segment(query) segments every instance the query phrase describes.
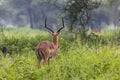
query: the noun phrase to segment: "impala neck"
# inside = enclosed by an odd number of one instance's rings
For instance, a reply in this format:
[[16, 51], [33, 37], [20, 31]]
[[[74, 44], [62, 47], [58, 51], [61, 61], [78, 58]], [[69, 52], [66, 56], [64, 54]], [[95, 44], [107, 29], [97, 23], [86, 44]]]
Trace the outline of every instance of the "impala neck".
[[52, 39], [53, 37], [53, 42], [57, 50], [58, 48], [58, 36], [53, 36]]

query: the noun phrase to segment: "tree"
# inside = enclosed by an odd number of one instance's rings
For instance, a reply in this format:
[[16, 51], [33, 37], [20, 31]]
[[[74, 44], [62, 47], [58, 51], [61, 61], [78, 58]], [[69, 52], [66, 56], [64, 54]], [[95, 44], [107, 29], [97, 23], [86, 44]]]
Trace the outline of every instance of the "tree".
[[120, 12], [120, 0], [114, 0], [113, 2], [112, 0], [111, 7], [112, 5], [113, 16], [112, 14], [113, 18], [113, 22], [115, 27], [117, 27], [120, 21], [120, 14], [119, 16]]
[[[4, 25], [7, 24], [5, 23], [10, 24], [11, 14], [8, 8], [7, 9], [7, 5], [6, 5], [4, 0], [1, 0], [0, 3], [0, 24]], [[9, 19], [8, 20], [8, 18], [9, 18]]]
[[17, 13], [18, 14], [16, 14], [18, 18], [16, 19], [18, 20], [21, 18], [19, 16], [22, 14], [28, 16], [29, 18], [30, 27], [33, 28], [34, 24], [33, 26], [34, 23], [33, 18], [33, 11], [34, 13], [33, 8], [32, 1], [34, 0], [11, 0], [10, 2], [10, 6], [14, 8], [14, 12], [16, 8]]
[[[56, 7], [50, 4], [49, 3], [53, 2], [53, 4], [55, 0], [52, 1], [48, 0], [11, 0], [9, 2], [11, 8], [12, 6], [14, 16], [15, 16], [15, 18], [14, 22], [18, 24], [23, 24], [21, 23], [28, 22], [26, 23], [30, 24], [31, 29], [32, 28], [37, 28], [35, 27], [40, 28], [41, 28], [45, 18], [46, 15], [47, 17], [48, 15], [49, 19], [55, 16], [57, 15], [55, 15], [57, 11], [56, 10], [58, 9], [54, 8]], [[50, 19], [48, 23], [51, 21], [51, 23], [53, 23], [57, 20]]]
[[66, 4], [64, 9], [66, 14], [66, 17], [70, 25], [69, 29], [71, 32], [74, 28], [75, 27], [76, 29], [76, 26], [79, 26], [77, 30], [82, 34], [84, 35], [82, 36], [85, 36], [85, 32], [88, 30], [88, 26], [90, 18], [90, 15], [91, 11], [99, 7], [101, 3], [101, 0], [100, 1], [96, 0], [68, 0]]
[[52, 4], [56, 3], [54, 4], [58, 3], [56, 2], [61, 3], [61, 4], [58, 5], [62, 6], [62, 5], [61, 1], [62, 0], [1, 0], [3, 1], [2, 4], [0, 0], [0, 23], [7, 25], [11, 25], [20, 27], [28, 25], [32, 28], [39, 28], [41, 29], [44, 23], [45, 16], [48, 16], [48, 19], [51, 19], [47, 21], [49, 22], [47, 23], [53, 24], [57, 23], [57, 17], [61, 15], [62, 15], [59, 9], [58, 11], [58, 8], [55, 8], [57, 7]]

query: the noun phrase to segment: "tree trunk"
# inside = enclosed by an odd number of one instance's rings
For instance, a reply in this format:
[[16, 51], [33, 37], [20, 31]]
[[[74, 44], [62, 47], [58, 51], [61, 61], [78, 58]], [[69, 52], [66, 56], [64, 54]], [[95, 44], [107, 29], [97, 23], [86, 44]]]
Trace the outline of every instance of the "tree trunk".
[[30, 24], [30, 26], [33, 30], [34, 24], [33, 17], [33, 13], [31, 9], [32, 8], [28, 8], [28, 12]]

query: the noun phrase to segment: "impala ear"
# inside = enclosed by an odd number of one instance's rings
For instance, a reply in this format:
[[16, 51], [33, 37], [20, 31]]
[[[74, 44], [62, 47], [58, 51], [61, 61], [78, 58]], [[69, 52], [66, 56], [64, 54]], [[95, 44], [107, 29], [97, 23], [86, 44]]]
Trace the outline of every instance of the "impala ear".
[[61, 34], [61, 32], [56, 32], [59, 34], [57, 35]]

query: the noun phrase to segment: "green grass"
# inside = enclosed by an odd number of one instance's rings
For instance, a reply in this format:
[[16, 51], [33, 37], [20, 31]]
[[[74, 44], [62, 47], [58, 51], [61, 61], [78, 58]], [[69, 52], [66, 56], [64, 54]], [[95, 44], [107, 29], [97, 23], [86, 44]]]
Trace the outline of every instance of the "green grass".
[[[4, 58], [1, 52], [0, 53], [0, 80], [120, 80], [120, 67], [119, 69], [120, 63], [120, 46], [112, 43], [114, 43], [114, 41], [111, 42], [111, 37], [109, 41], [105, 38], [107, 38], [108, 33], [107, 35], [103, 33], [102, 34], [107, 37], [102, 37], [107, 41], [108, 44], [103, 44], [98, 42], [98, 44], [96, 45], [89, 45], [88, 43], [93, 43], [89, 41], [84, 44], [81, 44], [81, 42], [76, 41], [75, 38], [70, 35], [65, 34], [61, 34], [59, 37], [59, 47], [57, 55], [55, 59], [51, 59], [50, 61], [50, 65], [42, 65], [41, 69], [37, 69], [37, 59], [35, 55], [35, 48], [39, 41], [46, 40], [51, 40], [51, 36], [46, 32], [37, 30], [32, 30], [28, 28], [16, 28], [15, 30], [13, 29], [5, 30], [4, 32], [4, 36], [0, 35], [1, 40], [0, 41], [0, 46], [7, 46], [9, 50], [9, 54]], [[113, 36], [114, 35], [110, 36], [113, 37]]]

